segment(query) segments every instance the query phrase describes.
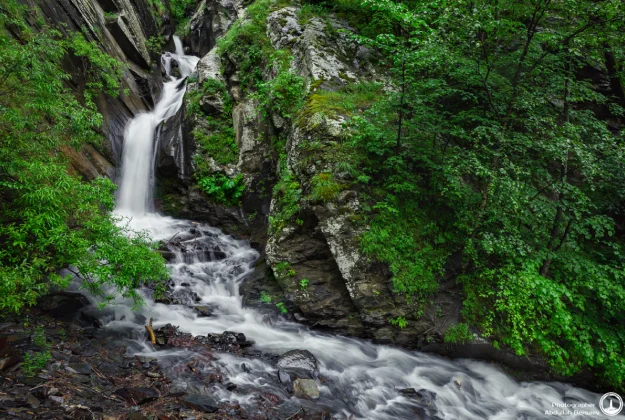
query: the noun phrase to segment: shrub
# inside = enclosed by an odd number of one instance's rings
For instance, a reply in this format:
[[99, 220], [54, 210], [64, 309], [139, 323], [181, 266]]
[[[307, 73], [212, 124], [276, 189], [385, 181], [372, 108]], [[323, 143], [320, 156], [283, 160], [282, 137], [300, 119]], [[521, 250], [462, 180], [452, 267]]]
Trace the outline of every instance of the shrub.
[[239, 174], [233, 178], [231, 178], [223, 174], [214, 174], [201, 178], [198, 184], [201, 189], [211, 198], [217, 202], [228, 205], [238, 205], [245, 189], [244, 179], [242, 174]]
[[469, 325], [465, 323], [460, 323], [450, 327], [445, 331], [444, 342], [449, 343], [459, 344], [463, 344], [472, 340], [474, 335], [469, 331]]
[[393, 318], [389, 319], [389, 322], [394, 326], [396, 326], [402, 329], [406, 327], [408, 323], [407, 322], [403, 316], [398, 316], [397, 318]]
[[324, 172], [314, 176], [312, 180], [312, 187], [311, 198], [316, 201], [320, 201], [327, 202], [336, 199], [342, 188], [340, 184], [335, 181], [333, 174]]

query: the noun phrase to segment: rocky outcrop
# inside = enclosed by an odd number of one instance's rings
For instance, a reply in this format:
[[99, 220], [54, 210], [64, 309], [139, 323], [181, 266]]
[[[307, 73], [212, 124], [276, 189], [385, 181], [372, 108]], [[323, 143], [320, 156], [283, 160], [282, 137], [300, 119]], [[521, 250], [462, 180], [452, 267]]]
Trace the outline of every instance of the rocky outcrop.
[[[157, 64], [148, 49], [147, 39], [157, 36], [171, 37], [172, 31], [168, 16], [154, 9], [152, 3], [145, 0], [37, 0], [36, 5], [40, 8], [42, 17], [65, 34], [76, 32], [82, 33], [88, 41], [95, 41], [101, 49], [125, 65], [120, 89], [128, 93], [112, 97], [102, 93], [94, 99], [99, 111], [103, 115], [102, 134], [107, 141], [97, 148], [86, 146], [80, 151], [66, 151], [73, 169], [87, 179], [92, 179], [98, 176], [114, 177], [113, 167], [119, 166], [126, 123], [136, 114], [150, 108], [159, 94], [161, 85], [160, 72], [155, 70]], [[86, 83], [85, 76], [82, 72], [83, 64], [80, 58], [68, 57], [64, 63], [65, 70], [72, 75], [71, 87], [81, 95]]]
[[204, 0], [200, 4], [195, 13], [190, 20], [187, 27], [188, 35], [186, 39], [191, 54], [201, 57], [205, 56], [216, 45], [217, 39], [224, 35], [243, 10], [244, 0]]
[[[211, 172], [245, 177], [246, 191], [239, 210], [207, 201], [203, 193], [179, 176], [175, 186], [170, 185], [162, 209], [175, 215], [206, 221], [233, 234], [250, 238], [264, 254], [260, 258], [257, 273], [242, 288], [247, 304], [256, 305], [262, 292], [278, 298], [296, 319], [320, 328], [350, 335], [370, 338], [381, 343], [393, 343], [410, 347], [422, 347], [429, 342], [441, 341], [445, 329], [460, 318], [456, 283], [442, 279], [440, 293], [424, 306], [419, 306], [394, 292], [389, 269], [361, 253], [359, 241], [367, 226], [362, 223], [362, 201], [359, 191], [341, 187], [330, 200], [313, 199], [314, 180], [330, 173], [338, 185], [350, 185], [349, 175], [340, 171], [334, 158], [335, 148], [345, 134], [343, 125], [349, 115], [341, 112], [327, 112], [315, 102], [320, 94], [360, 83], [385, 83], [384, 72], [377, 67], [376, 53], [353, 41], [344, 31], [352, 31], [346, 23], [330, 16], [299, 22], [298, 7], [286, 7], [271, 12], [267, 19], [267, 36], [275, 50], [287, 49], [292, 58], [292, 71], [305, 79], [309, 95], [303, 112], [289, 120], [277, 114], [262, 116], [256, 98], [245, 95], [240, 86], [241, 75], [236, 57], [220, 56], [214, 45], [239, 14], [243, 23], [246, 18], [240, 3], [214, 0], [201, 3], [189, 24], [191, 52], [203, 54], [198, 66], [197, 82], [189, 85], [190, 96], [197, 98], [197, 92], [208, 80], [226, 85], [232, 102], [232, 121], [238, 154], [236, 163], [220, 163], [210, 157], [203, 160]], [[190, 141], [186, 148], [198, 148], [196, 134], [198, 130], [207, 135], [211, 129], [203, 120], [208, 116], [224, 116], [223, 103], [211, 97], [200, 95], [199, 106], [203, 115], [195, 116], [188, 112], [191, 106], [189, 97], [185, 100], [179, 144]], [[277, 227], [269, 228], [268, 219], [277, 218], [282, 204], [271, 192], [281, 171], [288, 171], [301, 190], [297, 214]], [[409, 324], [409, 328], [399, 328], [388, 321], [403, 317]], [[276, 138], [284, 139], [285, 150], [275, 150]], [[275, 76], [274, 69], [265, 69], [264, 77], [269, 80]], [[162, 170], [161, 185], [171, 181]], [[313, 153], [308, 147], [313, 141], [316, 145]], [[287, 158], [279, 163], [281, 153]], [[271, 269], [270, 275], [266, 275], [266, 267]]]
[[[422, 346], [430, 336], [440, 340], [447, 325], [458, 318], [458, 300], [444, 289], [422, 313], [416, 305], [408, 303], [404, 297], [394, 293], [390, 273], [386, 267], [376, 263], [360, 251], [359, 238], [367, 228], [361, 221], [362, 208], [358, 190], [341, 190], [334, 199], [324, 202], [311, 198], [315, 177], [333, 174], [339, 184], [348, 182], [331, 158], [336, 144], [341, 142], [345, 117], [339, 113], [324, 112], [306, 104], [304, 112], [287, 127], [287, 164], [302, 186], [300, 221], [293, 220], [282, 230], [270, 235], [267, 245], [267, 255], [287, 299], [296, 303], [306, 317], [320, 326], [330, 326], [346, 331], [350, 334], [369, 337], [380, 343], [394, 343], [411, 347]], [[336, 89], [355, 83], [384, 81], [373, 62], [374, 53], [350, 40], [340, 29], [349, 29], [345, 23], [332, 19], [313, 18], [303, 26], [297, 20], [297, 7], [287, 7], [271, 13], [268, 19], [268, 35], [276, 49], [288, 47], [294, 56], [293, 69], [314, 86], [308, 101], [314, 101], [315, 90]], [[410, 328], [399, 328], [390, 324], [388, 320], [403, 317], [409, 322]], [[292, 276], [275, 269], [285, 264], [290, 267]], [[314, 155], [305, 146], [313, 141], [317, 144]], [[435, 315], [435, 308], [448, 315], [444, 320]], [[301, 291], [300, 282], [302, 278], [309, 280], [305, 289]], [[328, 31], [328, 24], [338, 31]]]

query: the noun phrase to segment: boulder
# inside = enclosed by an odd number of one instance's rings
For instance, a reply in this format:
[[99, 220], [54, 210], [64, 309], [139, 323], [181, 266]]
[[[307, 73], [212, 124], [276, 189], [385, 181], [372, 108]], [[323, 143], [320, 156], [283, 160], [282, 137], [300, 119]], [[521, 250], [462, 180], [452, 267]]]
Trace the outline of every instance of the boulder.
[[[278, 373], [279, 378], [282, 383], [287, 383], [291, 380], [299, 378], [304, 379], [314, 379], [319, 375], [317, 358], [308, 350], [292, 350], [283, 354], [279, 359], [277, 363]], [[290, 380], [285, 379], [288, 375]]]
[[212, 413], [216, 412], [219, 408], [218, 400], [210, 396], [199, 394], [188, 394], [181, 398], [181, 402], [188, 407], [196, 410], [208, 413]]
[[42, 310], [47, 312], [52, 316], [56, 318], [68, 320], [77, 315], [79, 310], [89, 304], [88, 299], [83, 295], [79, 293], [69, 292], [55, 292], [43, 296], [38, 299], [37, 307]]
[[303, 379], [297, 378], [293, 383], [293, 391], [296, 396], [313, 399], [319, 398], [319, 391], [315, 380], [311, 379]]

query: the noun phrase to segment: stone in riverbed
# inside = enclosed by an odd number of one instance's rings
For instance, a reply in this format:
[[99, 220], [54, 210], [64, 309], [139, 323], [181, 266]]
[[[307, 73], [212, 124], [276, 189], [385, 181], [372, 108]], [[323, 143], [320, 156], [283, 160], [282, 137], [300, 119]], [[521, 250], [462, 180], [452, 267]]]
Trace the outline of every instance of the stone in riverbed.
[[197, 313], [198, 317], [208, 317], [212, 315], [213, 313], [213, 309], [208, 306], [203, 305], [199, 305], [194, 307], [194, 311]]
[[278, 379], [281, 383], [286, 384], [290, 383], [291, 381], [290, 375], [288, 373], [281, 369], [278, 369], [277, 376], [278, 374]]
[[85, 375], [90, 375], [92, 370], [92, 366], [88, 364], [84, 363], [70, 363], [69, 366], [73, 371], [72, 373], [75, 373]]
[[160, 393], [156, 390], [151, 388], [141, 387], [135, 388], [121, 388], [115, 391], [115, 394], [119, 396], [130, 403], [135, 403], [133, 404], [139, 405], [155, 400], [160, 397]]
[[436, 393], [425, 389], [420, 389], [417, 391], [413, 388], [407, 388], [403, 389], [399, 389], [399, 393], [408, 398], [416, 399], [421, 405], [428, 407], [434, 405], [436, 398]]
[[292, 350], [285, 353], [279, 358], [277, 365], [278, 369], [288, 373], [291, 377], [291, 379], [297, 378], [312, 379], [318, 377], [318, 363], [316, 358], [309, 350]]
[[315, 399], [319, 398], [319, 391], [315, 380], [311, 379], [303, 379], [297, 378], [293, 383], [293, 391], [296, 396], [308, 398]]
[[200, 411], [210, 413], [216, 412], [219, 408], [218, 401], [212, 397], [200, 394], [189, 394], [184, 396], [181, 400], [181, 402], [190, 408]]

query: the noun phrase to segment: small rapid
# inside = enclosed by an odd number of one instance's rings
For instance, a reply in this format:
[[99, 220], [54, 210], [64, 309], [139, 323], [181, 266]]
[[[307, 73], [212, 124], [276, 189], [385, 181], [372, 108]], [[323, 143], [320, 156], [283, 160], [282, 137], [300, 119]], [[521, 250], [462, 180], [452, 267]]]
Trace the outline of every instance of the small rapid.
[[[470, 360], [451, 361], [443, 358], [371, 343], [367, 341], [319, 333], [299, 324], [269, 317], [244, 305], [239, 288], [253, 272], [259, 253], [246, 242], [224, 234], [219, 229], [189, 221], [175, 219], [155, 213], [151, 201], [154, 161], [154, 135], [158, 124], [176, 113], [180, 108], [186, 88], [184, 79], [194, 71], [198, 58], [184, 55], [181, 41], [175, 37], [176, 53], [163, 54], [162, 65], [169, 78], [164, 84], [162, 96], [152, 112], [139, 115], [129, 123], [126, 133], [117, 211], [134, 230], [146, 230], [156, 242], [168, 243], [171, 278], [168, 288], [174, 299], [167, 304], [154, 301], [149, 290], [142, 291], [147, 304], [134, 312], [131, 308], [132, 302], [117, 300], [110, 311], [103, 315], [104, 327], [117, 337], [124, 336], [133, 354], [157, 358], [177, 387], [219, 397], [219, 400], [252, 406], [256, 396], [269, 391], [296, 409], [301, 406], [315, 407], [331, 412], [336, 419], [394, 419], [437, 418], [418, 411], [419, 403], [399, 390], [408, 388], [433, 392], [436, 415], [444, 419], [488, 419], [497, 420], [563, 418], [572, 419], [609, 418], [601, 415], [576, 414], [566, 404], [596, 404], [581, 410], [598, 412], [599, 395], [564, 383], [548, 382], [519, 383], [494, 366]], [[217, 352], [211, 357], [183, 349], [158, 350], [145, 338], [144, 324], [151, 317], [155, 329], [170, 324], [178, 326], [180, 331], [199, 336], [227, 331], [241, 332], [254, 343], [254, 352], [244, 356]], [[304, 349], [313, 353], [319, 361], [319, 399], [314, 402], [296, 399], [278, 381], [274, 359], [265, 355], [279, 355], [294, 349]], [[233, 388], [205, 380], [201, 374], [216, 366]], [[182, 368], [193, 362], [197, 375], [191, 377], [180, 374]], [[200, 316], [196, 310], [198, 306], [211, 308], [211, 316]], [[171, 77], [174, 60], [180, 71], [180, 77]]]

